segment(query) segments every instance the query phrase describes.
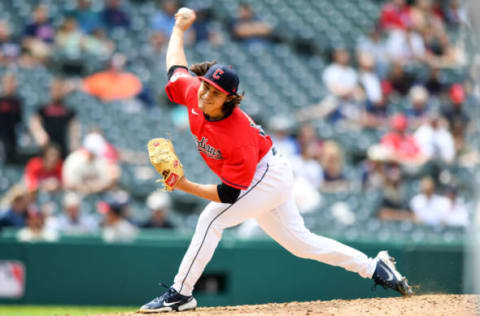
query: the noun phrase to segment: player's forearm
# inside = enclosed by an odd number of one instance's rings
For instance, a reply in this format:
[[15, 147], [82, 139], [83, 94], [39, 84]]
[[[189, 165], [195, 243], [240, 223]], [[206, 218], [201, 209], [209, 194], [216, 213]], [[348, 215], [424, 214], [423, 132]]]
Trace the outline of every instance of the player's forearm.
[[183, 66], [188, 67], [187, 61], [184, 49], [184, 31], [179, 28], [180, 27], [175, 26], [172, 31], [169, 41], [167, 49], [166, 58], [166, 67], [167, 71], [171, 67], [175, 65]]
[[174, 189], [179, 190], [214, 202], [221, 202], [219, 196], [218, 197], [217, 185], [211, 184], [207, 184], [209, 185], [195, 183], [185, 178], [181, 179]]

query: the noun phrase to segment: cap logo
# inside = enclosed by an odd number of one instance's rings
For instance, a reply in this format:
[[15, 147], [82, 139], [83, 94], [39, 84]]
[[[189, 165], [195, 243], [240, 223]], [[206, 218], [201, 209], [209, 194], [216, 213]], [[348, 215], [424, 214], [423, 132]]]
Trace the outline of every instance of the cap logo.
[[221, 75], [225, 74], [224, 73], [224, 71], [223, 70], [219, 68], [219, 69], [216, 70], [212, 76], [214, 79], [219, 80]]

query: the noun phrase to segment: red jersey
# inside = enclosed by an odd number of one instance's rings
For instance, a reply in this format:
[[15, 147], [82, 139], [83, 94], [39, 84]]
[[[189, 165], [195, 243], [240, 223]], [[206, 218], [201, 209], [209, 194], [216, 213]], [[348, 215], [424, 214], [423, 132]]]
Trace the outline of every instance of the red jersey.
[[40, 157], [35, 157], [30, 159], [26, 166], [25, 171], [25, 177], [27, 188], [30, 190], [36, 190], [42, 181], [51, 178], [56, 178], [61, 184], [62, 176], [62, 161], [59, 161], [52, 170], [46, 170], [44, 166], [43, 159]]
[[417, 142], [413, 136], [409, 135], [403, 135], [393, 132], [392, 132], [383, 136], [380, 143], [392, 149], [393, 149], [394, 153], [403, 159], [416, 159], [421, 155], [421, 151], [419, 146]]
[[165, 88], [169, 99], [173, 102], [187, 106], [191, 133], [194, 137], [197, 149], [209, 168], [220, 177], [225, 184], [241, 190], [248, 188], [253, 178], [258, 163], [272, 147], [272, 139], [262, 131], [247, 114], [237, 107], [230, 115], [220, 120], [214, 121], [208, 120], [198, 106], [198, 92], [201, 82], [199, 78], [192, 76], [185, 68], [176, 68]]
[[387, 3], [382, 9], [380, 17], [380, 24], [383, 29], [391, 30], [392, 29], [398, 29], [405, 30], [410, 23], [410, 14], [408, 6], [404, 6], [400, 8], [397, 6], [390, 3]]

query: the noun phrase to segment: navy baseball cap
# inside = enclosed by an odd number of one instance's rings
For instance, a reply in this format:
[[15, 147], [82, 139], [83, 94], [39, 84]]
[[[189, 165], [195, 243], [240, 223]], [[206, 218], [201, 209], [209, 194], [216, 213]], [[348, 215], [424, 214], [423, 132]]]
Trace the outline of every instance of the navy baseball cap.
[[238, 76], [234, 70], [229, 66], [216, 64], [211, 66], [207, 72], [204, 76], [199, 77], [199, 79], [207, 82], [212, 85], [219, 90], [226, 94], [232, 95], [237, 94], [238, 84], [239, 86], [239, 80]]

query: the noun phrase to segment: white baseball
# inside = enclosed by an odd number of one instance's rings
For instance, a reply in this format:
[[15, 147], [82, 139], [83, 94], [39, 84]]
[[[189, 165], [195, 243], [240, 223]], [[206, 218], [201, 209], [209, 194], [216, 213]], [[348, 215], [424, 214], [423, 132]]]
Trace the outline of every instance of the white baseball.
[[177, 13], [188, 19], [189, 18], [194, 15], [194, 11], [191, 9], [184, 7], [183, 7], [179, 9]]

